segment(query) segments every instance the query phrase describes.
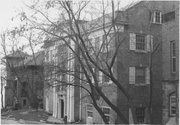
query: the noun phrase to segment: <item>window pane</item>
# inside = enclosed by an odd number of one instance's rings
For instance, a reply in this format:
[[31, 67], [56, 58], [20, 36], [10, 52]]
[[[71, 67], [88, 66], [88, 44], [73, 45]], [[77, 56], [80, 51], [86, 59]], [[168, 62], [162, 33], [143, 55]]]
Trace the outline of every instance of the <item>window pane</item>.
[[145, 36], [143, 35], [136, 35], [136, 49], [139, 50], [145, 50]]
[[176, 56], [175, 47], [175, 42], [173, 42], [172, 45], [172, 56]]
[[173, 58], [172, 61], [172, 71], [175, 72], [176, 72], [176, 58]]
[[170, 98], [170, 115], [176, 115], [176, 96], [172, 95]]
[[155, 13], [155, 22], [161, 23], [160, 22], [160, 13], [161, 12], [157, 11]]
[[109, 122], [110, 121], [110, 117], [108, 116], [106, 116], [106, 118], [108, 121]]
[[135, 79], [137, 84], [142, 84], [143, 83], [144, 85], [145, 81], [145, 68], [142, 68], [136, 67], [135, 73], [136, 77]]
[[171, 41], [170, 44], [170, 49], [171, 63], [171, 67], [172, 73], [176, 72], [176, 46], [175, 41]]
[[93, 117], [93, 112], [87, 111], [87, 116], [89, 117]]
[[109, 80], [109, 77], [104, 74], [103, 75], [103, 82], [109, 82], [110, 78]]
[[87, 110], [93, 111], [91, 110], [93, 110], [93, 106], [91, 105], [87, 105]]
[[102, 109], [104, 114], [110, 114], [110, 109], [108, 108], [104, 108]]
[[143, 107], [139, 107], [141, 108], [136, 108], [135, 114], [136, 112], [136, 118], [138, 123], [144, 123], [145, 112], [145, 108]]
[[173, 12], [169, 12], [163, 15], [163, 22], [167, 22], [175, 19], [175, 11], [171, 11]]

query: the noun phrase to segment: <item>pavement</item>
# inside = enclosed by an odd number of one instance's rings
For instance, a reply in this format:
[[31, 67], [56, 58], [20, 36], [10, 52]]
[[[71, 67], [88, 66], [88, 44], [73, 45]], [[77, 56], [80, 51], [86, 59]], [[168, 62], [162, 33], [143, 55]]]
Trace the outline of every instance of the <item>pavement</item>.
[[52, 116], [49, 116], [47, 120], [47, 123], [60, 124], [64, 124], [64, 123], [63, 119], [58, 119]]
[[[51, 116], [47, 115], [49, 114], [42, 110], [37, 111], [33, 109], [22, 109], [20, 110], [13, 110], [15, 111], [10, 110], [1, 113], [1, 124], [50, 124], [57, 123], [55, 122], [57, 121], [53, 122], [53, 118], [51, 121]], [[50, 119], [49, 121], [47, 120]]]

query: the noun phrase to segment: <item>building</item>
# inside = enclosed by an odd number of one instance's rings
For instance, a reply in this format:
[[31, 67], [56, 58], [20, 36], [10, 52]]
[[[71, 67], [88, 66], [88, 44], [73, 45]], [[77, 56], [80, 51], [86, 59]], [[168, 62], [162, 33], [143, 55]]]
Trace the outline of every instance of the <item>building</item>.
[[[116, 106], [118, 107], [128, 121], [133, 124], [165, 124], [171, 119], [167, 115], [169, 111], [174, 113], [175, 113], [175, 104], [172, 98], [172, 111], [169, 108], [169, 98], [171, 102], [171, 94], [173, 99], [179, 90], [175, 90], [178, 86], [178, 73], [177, 69], [178, 65], [178, 45], [178, 34], [174, 34], [174, 32], [178, 31], [177, 20], [172, 24], [167, 21], [172, 18], [170, 12], [170, 17], [166, 17], [165, 14], [180, 6], [174, 2], [158, 1], [141, 1], [122, 11], [116, 11], [114, 15], [116, 28], [118, 29], [118, 33], [110, 30], [110, 35], [106, 37], [112, 39], [112, 44], [102, 49], [102, 56], [106, 56], [107, 52], [107, 47], [112, 52], [117, 49], [116, 46], [122, 42], [118, 50], [118, 51], [115, 63], [112, 68], [113, 73], [118, 82], [123, 86], [130, 96], [130, 100], [129, 101], [114, 83], [103, 73], [97, 71], [97, 75], [101, 89], [109, 100]], [[67, 85], [64, 90], [57, 90], [56, 82], [52, 81], [50, 86], [45, 91], [46, 95], [45, 100], [46, 110], [52, 113], [55, 118], [62, 118], [66, 115], [69, 122], [72, 122], [80, 120], [84, 123], [91, 123], [100, 124], [104, 122], [101, 117], [93, 105], [92, 99], [90, 97], [83, 89], [76, 87]], [[90, 31], [88, 35], [88, 41], [92, 42], [95, 51], [98, 50], [101, 45], [104, 41], [104, 29], [107, 30], [112, 26], [112, 15], [111, 13], [99, 18], [85, 23], [87, 30]], [[104, 113], [109, 122], [109, 123], [123, 124], [121, 119], [111, 107], [97, 94], [97, 103]], [[46, 60], [51, 64], [57, 62], [56, 55], [62, 56], [57, 51], [58, 41], [49, 41], [50, 45], [45, 48], [47, 55]], [[72, 83], [71, 79], [75, 78], [72, 84], [82, 85], [87, 88], [90, 86], [81, 80], [75, 79], [80, 77], [84, 79], [84, 74], [75, 73], [76, 77], [69, 75], [65, 78], [67, 84]], [[75, 58], [67, 61], [67, 69], [75, 69], [72, 71], [81, 71], [80, 63]], [[53, 80], [55, 76], [58, 79], [63, 77], [56, 76], [56, 73], [52, 73], [50, 79], [47, 75], [47, 79]], [[79, 48], [70, 41], [70, 45], [74, 50], [78, 51]], [[70, 58], [72, 54], [67, 49], [68, 57], [65, 58]], [[166, 51], [168, 47], [173, 49], [170, 56], [169, 54], [170, 50]], [[175, 71], [176, 75], [168, 73], [173, 69]], [[105, 19], [105, 27], [103, 27], [101, 23]], [[171, 54], [176, 50], [176, 56]], [[176, 82], [176, 84], [171, 85], [171, 82]], [[171, 44], [170, 46], [169, 41], [174, 41]], [[96, 69], [92, 68], [95, 73]], [[170, 58], [166, 58], [168, 54]], [[90, 79], [93, 76], [89, 75]], [[178, 15], [175, 19], [178, 19]], [[60, 59], [61, 62], [64, 59]]]
[[8, 55], [5, 57], [6, 61], [7, 77], [7, 82], [5, 92], [5, 105], [6, 107], [10, 106], [11, 107], [16, 107], [18, 103], [19, 105], [19, 107], [22, 108], [36, 107], [37, 103], [38, 100], [41, 104], [42, 106], [43, 92], [43, 65], [42, 67], [43, 61], [43, 52], [41, 52], [34, 54], [34, 58], [33, 56], [29, 56], [20, 51], [16, 50], [13, 54]]
[[4, 108], [5, 108], [5, 92], [6, 78], [6, 71], [4, 70], [6, 70], [4, 66], [2, 66], [1, 69], [1, 109]]
[[[66, 116], [68, 116], [68, 121], [70, 122], [74, 122], [76, 118], [79, 108], [80, 107], [75, 108], [75, 102], [78, 106], [78, 102], [75, 101], [79, 98], [79, 88], [75, 88], [64, 84], [68, 83], [72, 83], [69, 80], [71, 76], [67, 73], [68, 68], [75, 68], [75, 66], [71, 64], [72, 60], [70, 59], [68, 62], [69, 56], [69, 54], [67, 46], [61, 41], [60, 40], [56, 40], [54, 41], [45, 41], [44, 47], [45, 51], [45, 76], [44, 95], [44, 100], [45, 110], [50, 113], [51, 113], [54, 118], [62, 119]], [[75, 82], [74, 80], [73, 83]]]
[[[133, 123], [137, 124], [141, 123], [164, 124], [171, 119], [169, 113], [173, 111], [176, 119], [178, 118], [177, 113], [179, 109], [174, 106], [178, 107], [176, 103], [177, 97], [178, 79], [179, 74], [178, 73], [178, 54], [179, 36], [178, 32], [179, 28], [179, 7], [179, 2], [153, 1], [141, 1], [127, 9], [123, 11], [116, 11], [117, 18], [117, 22], [119, 21], [120, 26], [122, 30], [118, 35], [122, 40], [125, 36], [125, 42], [120, 46], [118, 55], [117, 56], [117, 63], [113, 70], [119, 81], [126, 89], [132, 98], [130, 103], [125, 96], [117, 89], [110, 90], [114, 87], [105, 88], [105, 94], [109, 91], [110, 95], [105, 95], [114, 103], [118, 106], [123, 113], [128, 120], [129, 118], [129, 123]], [[103, 123], [97, 112], [93, 107], [92, 102], [86, 100], [85, 104], [82, 108], [82, 119], [86, 124], [88, 121], [88, 117], [92, 118], [90, 123]], [[105, 114], [108, 118], [110, 123], [123, 123], [115, 114], [110, 107], [106, 104], [100, 99], [102, 101], [101, 104], [102, 109], [105, 110]], [[94, 41], [98, 36], [102, 40], [101, 28], [100, 28], [91, 34], [95, 34]], [[170, 53], [175, 53], [174, 57], [170, 57]], [[168, 72], [175, 70], [174, 74]], [[174, 49], [170, 52], [169, 48]], [[172, 97], [172, 104], [171, 106], [171, 95]], [[173, 41], [170, 46], [170, 41]], [[174, 9], [176, 13], [173, 13]], [[172, 22], [168, 22], [169, 19]], [[171, 14], [166, 14], [169, 12]]]
[[178, 124], [179, 114], [178, 110], [179, 105], [178, 101], [179, 95], [178, 91], [179, 91], [179, 43], [179, 1], [173, 1], [169, 2], [164, 2], [163, 7], [162, 15], [163, 19], [162, 28], [162, 49], [163, 69], [163, 77], [162, 81], [163, 93], [163, 124]]
[[[120, 29], [118, 33], [118, 39], [115, 39], [114, 48], [118, 42], [122, 42], [122, 43], [119, 49], [115, 66], [113, 67], [113, 71], [120, 84], [124, 87], [131, 97], [131, 101], [128, 100], [120, 90], [109, 81], [102, 81], [106, 86], [102, 88], [106, 94], [106, 95], [120, 110], [127, 119], [129, 119], [129, 122], [137, 124], [140, 123], [150, 123], [150, 121], [154, 124], [160, 124], [162, 121], [162, 88], [161, 84], [162, 76], [161, 57], [162, 51], [160, 46], [157, 51], [154, 51], [153, 47], [155, 47], [159, 44], [161, 44], [161, 18], [154, 15], [161, 10], [160, 2], [148, 2], [142, 1], [138, 3], [123, 11], [116, 11], [115, 15], [117, 26]], [[92, 117], [93, 121], [91, 122], [99, 124], [104, 122], [103, 121], [90, 103], [86, 100], [86, 106], [82, 109], [84, 114], [82, 116], [83, 121], [87, 122], [88, 117]], [[106, 114], [105, 114], [108, 118], [110, 123], [123, 123], [119, 117], [116, 114], [104, 101], [100, 99], [100, 105]], [[99, 28], [99, 30], [95, 30], [92, 34], [96, 34], [93, 39], [100, 37], [101, 40], [103, 40], [103, 29]], [[155, 43], [152, 41], [156, 41]]]

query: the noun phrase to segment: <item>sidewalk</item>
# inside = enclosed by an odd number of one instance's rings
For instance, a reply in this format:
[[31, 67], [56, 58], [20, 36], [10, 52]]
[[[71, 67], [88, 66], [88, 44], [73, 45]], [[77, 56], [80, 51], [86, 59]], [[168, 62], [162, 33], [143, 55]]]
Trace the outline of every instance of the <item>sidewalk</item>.
[[33, 109], [20, 109], [22, 110], [18, 110], [12, 111], [10, 110], [6, 112], [3, 112], [1, 115], [1, 120], [2, 120], [4, 124], [6, 124], [10, 122], [10, 123], [14, 121], [14, 123], [27, 124], [45, 124], [48, 118], [49, 117], [47, 113], [42, 110], [37, 111]]
[[63, 119], [58, 119], [52, 116], [49, 116], [47, 120], [47, 123], [58, 124], [64, 124], [64, 123]]

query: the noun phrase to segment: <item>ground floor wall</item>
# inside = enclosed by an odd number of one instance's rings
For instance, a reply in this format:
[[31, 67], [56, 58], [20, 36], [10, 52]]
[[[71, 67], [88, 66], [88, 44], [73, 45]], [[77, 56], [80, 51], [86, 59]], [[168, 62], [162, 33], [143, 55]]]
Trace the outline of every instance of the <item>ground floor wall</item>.
[[[164, 82], [162, 83], [163, 87], [163, 105], [162, 114], [163, 118], [162, 122], [163, 120], [163, 125], [173, 124], [174, 125], [178, 125], [178, 104], [177, 102], [178, 98], [177, 94], [178, 88], [177, 83]], [[174, 97], [176, 98], [171, 98]], [[172, 109], [175, 108], [177, 109]]]
[[13, 92], [10, 88], [6, 87], [5, 90], [6, 88], [5, 93], [5, 107], [12, 106], [13, 106], [14, 102], [13, 104], [14, 101], [14, 98], [13, 97], [14, 93]]
[[[87, 92], [83, 91], [82, 90], [81, 106], [81, 122], [85, 124], [85, 123], [90, 124], [102, 124], [104, 123], [101, 117], [98, 112], [93, 105], [93, 103], [90, 96], [89, 96]], [[108, 106], [104, 100], [100, 97], [97, 101], [98, 106], [102, 109], [105, 114], [106, 117], [108, 117], [110, 125], [116, 123], [117, 117], [116, 113]], [[115, 87], [111, 85], [106, 84], [102, 89], [105, 94], [112, 103], [116, 105], [117, 103], [117, 96], [116, 87]]]

